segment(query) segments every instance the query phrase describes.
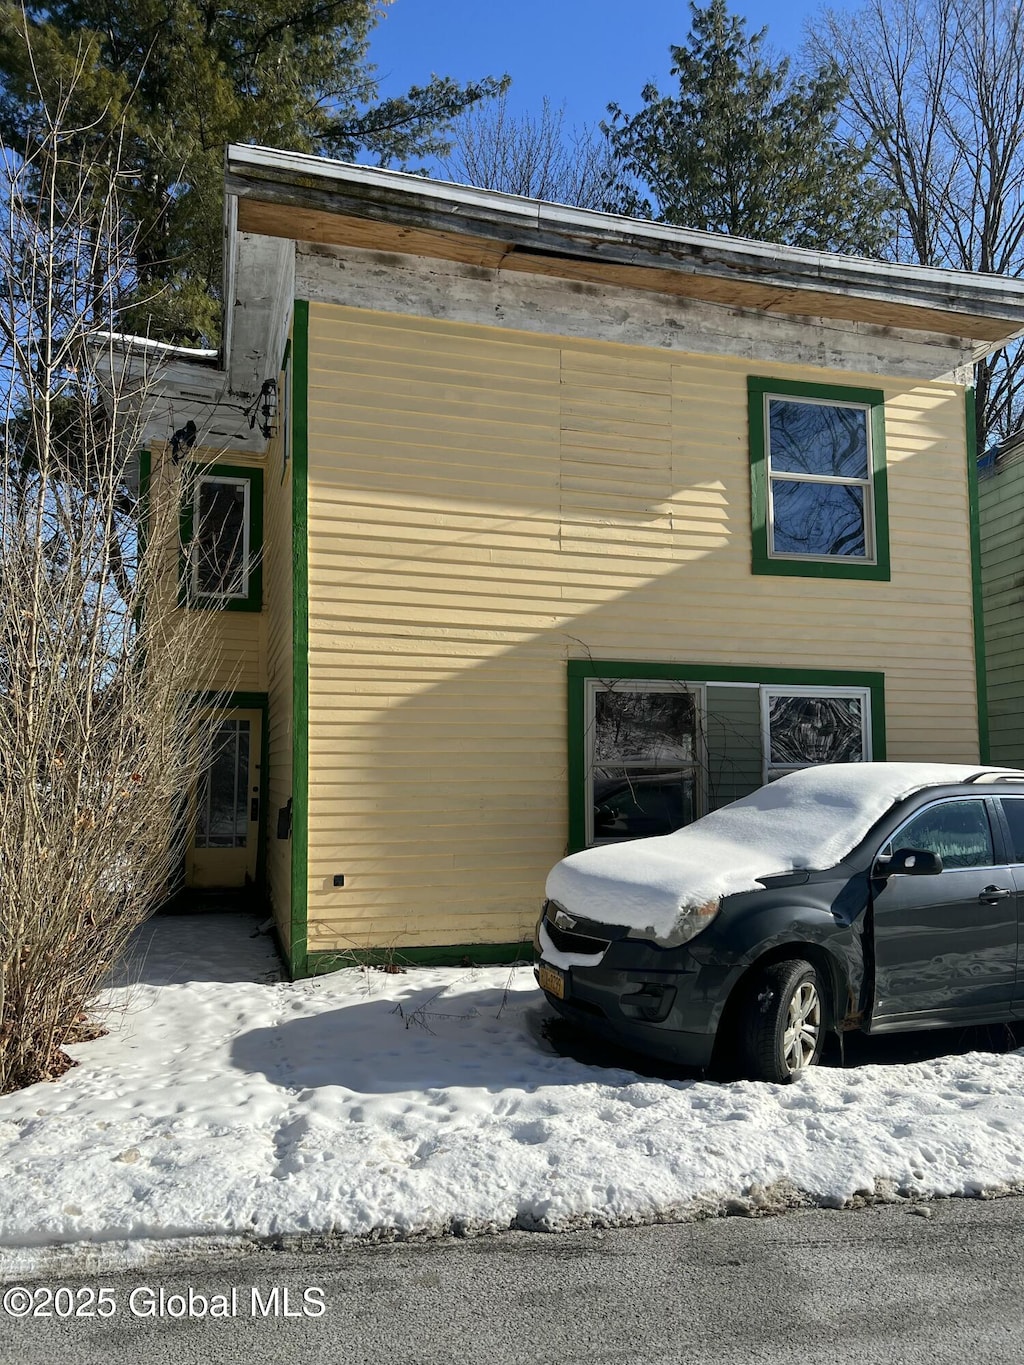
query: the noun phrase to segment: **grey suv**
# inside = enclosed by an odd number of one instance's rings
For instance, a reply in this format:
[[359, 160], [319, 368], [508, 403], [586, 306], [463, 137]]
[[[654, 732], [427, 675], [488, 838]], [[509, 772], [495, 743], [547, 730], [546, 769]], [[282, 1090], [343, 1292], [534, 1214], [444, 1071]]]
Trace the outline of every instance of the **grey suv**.
[[981, 1024], [1024, 1018], [1024, 942], [1018, 949], [1018, 919], [1024, 903], [1024, 772], [943, 765], [866, 764], [825, 766], [794, 773], [668, 836], [587, 850], [562, 861], [552, 872], [535, 939], [538, 981], [553, 1008], [582, 1028], [653, 1056], [705, 1069], [714, 1053], [752, 1078], [788, 1083], [819, 1059], [827, 1032], [883, 1032]]

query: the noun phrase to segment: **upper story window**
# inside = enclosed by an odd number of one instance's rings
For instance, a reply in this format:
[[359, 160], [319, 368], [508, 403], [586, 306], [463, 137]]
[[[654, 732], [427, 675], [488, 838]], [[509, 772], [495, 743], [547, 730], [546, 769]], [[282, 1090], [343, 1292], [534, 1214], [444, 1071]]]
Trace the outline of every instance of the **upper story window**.
[[195, 477], [190, 504], [182, 510], [183, 575], [182, 590], [183, 603], [195, 607], [259, 612], [262, 605], [261, 559], [262, 545], [262, 472], [258, 469], [217, 465], [203, 468]]
[[887, 496], [884, 439], [884, 395], [879, 391], [751, 378], [749, 384], [754, 573], [889, 579]]

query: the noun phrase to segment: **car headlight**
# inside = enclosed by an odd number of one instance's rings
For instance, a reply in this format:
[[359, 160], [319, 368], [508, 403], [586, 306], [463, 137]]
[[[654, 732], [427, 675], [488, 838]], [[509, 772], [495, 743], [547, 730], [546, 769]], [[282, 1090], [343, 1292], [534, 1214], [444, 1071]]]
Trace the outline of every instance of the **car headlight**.
[[718, 914], [721, 907], [721, 898], [715, 898], [696, 907], [684, 908], [680, 913], [672, 930], [666, 935], [655, 935], [651, 928], [631, 928], [627, 934], [627, 938], [656, 942], [661, 947], [677, 947], [688, 942], [704, 930]]

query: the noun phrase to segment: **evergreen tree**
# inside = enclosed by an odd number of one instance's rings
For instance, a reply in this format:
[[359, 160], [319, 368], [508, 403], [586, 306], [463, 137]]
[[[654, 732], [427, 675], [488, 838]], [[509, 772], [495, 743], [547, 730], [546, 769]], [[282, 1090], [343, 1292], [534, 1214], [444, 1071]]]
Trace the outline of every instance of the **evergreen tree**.
[[642, 91], [644, 107], [633, 116], [610, 104], [611, 123], [604, 125], [626, 183], [612, 207], [633, 216], [648, 216], [692, 228], [812, 248], [866, 255], [879, 255], [892, 238], [888, 197], [866, 172], [871, 150], [842, 139], [837, 130], [846, 85], [838, 68], [829, 62], [807, 77], [791, 77], [789, 59], [772, 62], [763, 50], [766, 29], [748, 36], [745, 19], [729, 13], [725, 0], [712, 0], [704, 9], [691, 0], [692, 27], [684, 45], [669, 48], [679, 93], [664, 97], [652, 83]]
[[221, 0], [67, 0], [23, 6], [0, 0], [0, 142], [22, 157], [46, 127], [48, 111], [73, 89], [70, 117], [91, 152], [108, 142], [111, 160], [123, 166], [122, 200], [137, 249], [132, 269], [125, 275], [125, 327], [170, 341], [215, 343], [219, 328], [223, 148], [228, 142], [253, 143], [350, 159], [360, 156], [399, 166], [446, 151], [445, 126], [472, 103], [501, 91], [508, 81], [489, 77], [464, 85], [439, 76], [397, 98], [379, 100], [374, 68], [367, 58], [369, 32], [377, 16], [376, 0], [254, 0], [239, 9]]

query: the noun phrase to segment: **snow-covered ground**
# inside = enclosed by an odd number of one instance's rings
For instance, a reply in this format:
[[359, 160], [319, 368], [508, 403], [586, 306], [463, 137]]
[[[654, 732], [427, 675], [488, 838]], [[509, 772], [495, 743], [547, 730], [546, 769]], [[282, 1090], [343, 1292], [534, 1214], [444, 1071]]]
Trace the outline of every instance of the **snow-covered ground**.
[[280, 981], [271, 944], [245, 919], [215, 916], [165, 917], [147, 926], [128, 986], [110, 988], [103, 1001], [110, 1035], [73, 1049], [80, 1064], [63, 1078], [0, 1099], [0, 1272], [32, 1268], [47, 1244], [89, 1242], [139, 1248], [141, 1239], [313, 1232], [390, 1235], [524, 1226], [544, 1229], [700, 1216], [738, 1208], [778, 1207], [805, 1198], [838, 1206], [859, 1196], [969, 1194], [1024, 1188], [1024, 1055], [974, 1053], [914, 1064], [814, 1070], [792, 1086], [652, 1080], [626, 1070], [595, 1068], [558, 1055], [543, 1038], [544, 1005], [529, 968], [411, 969], [404, 976], [351, 970], [295, 985]]

